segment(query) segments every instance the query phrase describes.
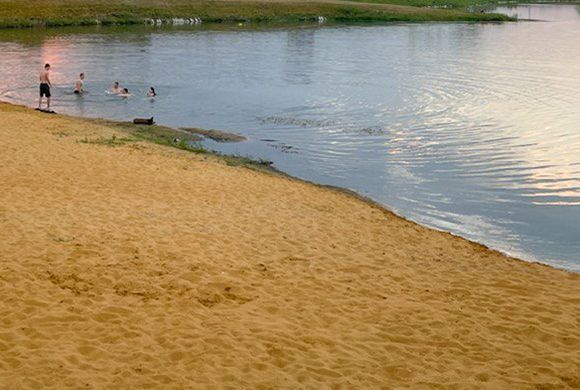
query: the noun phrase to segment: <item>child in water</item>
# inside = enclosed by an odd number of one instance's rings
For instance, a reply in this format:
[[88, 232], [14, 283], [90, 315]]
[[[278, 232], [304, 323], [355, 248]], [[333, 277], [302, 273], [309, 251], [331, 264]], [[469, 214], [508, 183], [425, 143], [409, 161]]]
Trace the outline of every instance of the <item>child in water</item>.
[[121, 92], [117, 95], [123, 97], [127, 97], [131, 96], [131, 95], [128, 89], [127, 88], [123, 88]]
[[150, 87], [150, 88], [147, 94], [147, 97], [155, 97], [157, 95], [155, 90], [154, 87]]

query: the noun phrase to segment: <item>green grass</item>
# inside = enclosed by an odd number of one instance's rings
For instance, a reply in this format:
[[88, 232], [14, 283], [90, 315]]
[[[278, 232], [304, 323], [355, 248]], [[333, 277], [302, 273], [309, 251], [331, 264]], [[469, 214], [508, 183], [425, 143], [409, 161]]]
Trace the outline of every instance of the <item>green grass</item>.
[[445, 7], [448, 8], [463, 9], [469, 6], [477, 4], [482, 4], [497, 3], [497, 0], [485, 1], [477, 2], [473, 0], [351, 0], [351, 1], [364, 3], [383, 4], [394, 4], [417, 7], [428, 7], [441, 8]]
[[159, 125], [135, 125], [130, 122], [121, 122], [103, 119], [83, 119], [87, 121], [112, 128], [127, 135], [127, 137], [118, 137], [114, 136], [110, 138], [100, 137], [94, 139], [84, 138], [78, 142], [83, 143], [110, 146], [121, 146], [131, 142], [143, 141], [171, 147], [199, 154], [207, 155], [229, 166], [241, 166], [255, 170], [280, 174], [277, 170], [272, 167], [272, 162], [267, 160], [253, 158], [248, 156], [228, 155], [206, 149], [200, 141], [204, 139], [196, 135], [181, 130]]
[[288, 23], [310, 21], [315, 21], [319, 15], [324, 16], [331, 22], [408, 21], [501, 21], [510, 19], [502, 15], [469, 13], [461, 9], [448, 10], [421, 8], [426, 5], [450, 4], [460, 8], [465, 0], [370, 0], [366, 1], [358, 0], [348, 2], [310, 1], [297, 1], [277, 2], [251, 0], [241, 1], [165, 0], [0, 0], [0, 27], [64, 26], [79, 25], [142, 24], [145, 19], [154, 18], [168, 19], [173, 18], [202, 18], [204, 22], [283, 22]]
[[158, 125], [135, 125], [131, 122], [121, 122], [103, 119], [86, 119], [88, 121], [114, 128], [120, 130], [129, 135], [133, 141], [137, 141], [141, 140], [148, 141], [168, 146], [178, 147], [184, 149], [203, 149], [201, 145], [202, 137], [177, 130], [169, 127]]
[[134, 142], [137, 140], [133, 138], [117, 138], [115, 135], [110, 138], [101, 137], [90, 139], [87, 137], [79, 141], [80, 143], [91, 144], [102, 145], [112, 147], [118, 146], [122, 146], [130, 142]]

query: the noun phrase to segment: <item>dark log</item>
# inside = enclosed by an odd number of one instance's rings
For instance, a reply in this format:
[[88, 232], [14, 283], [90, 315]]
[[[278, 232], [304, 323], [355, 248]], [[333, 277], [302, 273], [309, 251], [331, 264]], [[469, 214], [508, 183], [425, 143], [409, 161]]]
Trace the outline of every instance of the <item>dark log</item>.
[[152, 118], [136, 118], [133, 120], [133, 124], [142, 125], [152, 125], [156, 122], [154, 122], [154, 117], [150, 117]]

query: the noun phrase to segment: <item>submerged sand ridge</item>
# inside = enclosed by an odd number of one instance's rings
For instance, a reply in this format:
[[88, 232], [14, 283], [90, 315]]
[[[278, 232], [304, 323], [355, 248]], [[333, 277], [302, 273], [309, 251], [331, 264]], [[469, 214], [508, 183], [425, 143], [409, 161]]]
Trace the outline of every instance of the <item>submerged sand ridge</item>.
[[580, 388], [580, 275], [512, 259], [473, 243], [408, 222], [380, 208], [341, 193], [283, 177], [225, 165], [219, 159], [137, 141], [112, 145], [87, 141], [127, 136], [117, 129], [77, 119], [42, 114], [22, 108], [0, 104], [0, 142], [0, 388], [331, 388], [342, 389], [395, 388]]

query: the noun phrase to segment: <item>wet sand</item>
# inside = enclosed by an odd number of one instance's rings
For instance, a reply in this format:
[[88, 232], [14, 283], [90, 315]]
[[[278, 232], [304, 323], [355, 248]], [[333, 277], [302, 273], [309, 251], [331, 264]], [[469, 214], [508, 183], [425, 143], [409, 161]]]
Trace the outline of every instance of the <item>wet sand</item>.
[[[450, 388], [580, 388], [580, 275], [513, 259], [474, 243], [406, 221], [381, 208], [346, 194], [285, 177], [227, 165], [218, 158], [131, 140], [117, 129], [77, 119], [45, 114], [0, 103], [0, 388], [226, 388], [291, 389]], [[118, 142], [101, 142], [115, 135]]]

